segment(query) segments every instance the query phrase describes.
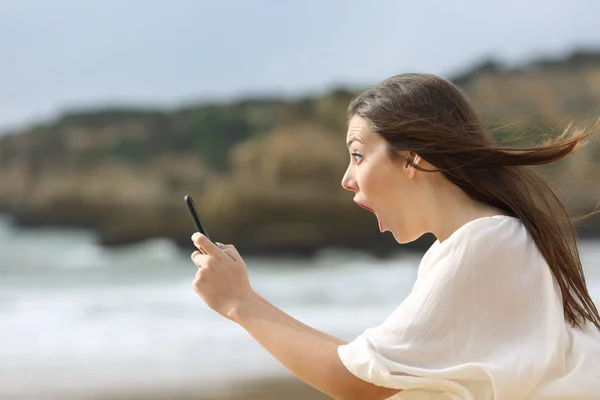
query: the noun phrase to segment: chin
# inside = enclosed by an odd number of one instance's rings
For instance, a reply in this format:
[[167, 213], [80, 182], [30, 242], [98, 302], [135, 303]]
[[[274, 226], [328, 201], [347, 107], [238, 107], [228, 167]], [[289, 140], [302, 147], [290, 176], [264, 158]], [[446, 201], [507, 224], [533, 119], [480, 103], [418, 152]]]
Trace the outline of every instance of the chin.
[[407, 235], [406, 233], [394, 232], [390, 231], [392, 234], [395, 240], [400, 244], [407, 244], [415, 241], [421, 237], [423, 235]]

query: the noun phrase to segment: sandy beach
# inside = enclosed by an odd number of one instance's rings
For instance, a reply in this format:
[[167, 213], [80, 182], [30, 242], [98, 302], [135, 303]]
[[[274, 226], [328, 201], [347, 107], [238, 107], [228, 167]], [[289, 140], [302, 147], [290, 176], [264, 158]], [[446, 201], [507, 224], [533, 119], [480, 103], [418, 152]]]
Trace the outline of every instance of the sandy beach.
[[293, 378], [270, 378], [241, 381], [218, 390], [214, 390], [208, 393], [200, 387], [195, 387], [160, 389], [151, 389], [147, 392], [142, 392], [134, 394], [110, 396], [102, 396], [93, 398], [96, 400], [326, 400], [331, 398], [316, 390], [299, 380], [292, 377]]

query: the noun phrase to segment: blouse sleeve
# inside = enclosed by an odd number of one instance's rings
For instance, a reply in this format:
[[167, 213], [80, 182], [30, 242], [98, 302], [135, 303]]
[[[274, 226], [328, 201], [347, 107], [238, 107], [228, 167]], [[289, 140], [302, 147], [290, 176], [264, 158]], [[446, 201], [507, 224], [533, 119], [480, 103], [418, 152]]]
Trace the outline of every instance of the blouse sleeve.
[[[544, 366], [549, 364], [553, 349], [546, 348], [556, 342], [553, 338], [557, 334], [562, 307], [547, 265], [540, 265], [541, 256], [521, 223], [515, 219], [495, 220], [483, 219], [471, 222], [468, 229], [463, 229], [437, 249], [438, 253], [432, 257], [427, 274], [402, 303], [381, 325], [368, 329], [351, 342], [338, 348], [339, 357], [348, 370], [359, 378], [377, 385], [397, 389], [451, 393], [460, 398], [487, 398], [493, 390], [496, 397], [501, 391], [519, 396], [531, 389], [539, 380]], [[520, 387], [514, 388], [516, 381], [524, 383]]]

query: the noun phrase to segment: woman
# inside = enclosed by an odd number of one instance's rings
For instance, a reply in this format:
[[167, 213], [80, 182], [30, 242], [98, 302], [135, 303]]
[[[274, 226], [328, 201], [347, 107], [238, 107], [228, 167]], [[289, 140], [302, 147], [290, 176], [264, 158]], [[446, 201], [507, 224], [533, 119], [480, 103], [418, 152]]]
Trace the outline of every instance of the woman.
[[567, 132], [556, 141], [534, 148], [514, 150], [499, 147], [485, 130], [460, 90], [449, 82], [433, 75], [406, 74], [393, 77], [359, 95], [350, 105], [347, 138], [350, 161], [341, 186], [354, 193], [354, 202], [376, 214], [381, 231], [390, 231], [399, 243], [408, 243], [431, 231], [438, 238], [422, 259], [412, 292], [381, 325], [368, 329], [350, 343], [311, 328], [289, 316], [252, 291], [243, 259], [232, 245], [214, 244], [198, 233], [191, 237], [197, 247], [207, 254], [196, 251], [191, 256], [198, 268], [193, 288], [211, 308], [242, 326], [268, 351], [302, 380], [335, 399], [483, 399], [506, 400], [529, 399], [600, 399], [600, 316], [587, 291], [572, 226], [565, 210], [547, 183], [525, 166], [551, 163], [563, 158], [591, 137], [591, 133]]

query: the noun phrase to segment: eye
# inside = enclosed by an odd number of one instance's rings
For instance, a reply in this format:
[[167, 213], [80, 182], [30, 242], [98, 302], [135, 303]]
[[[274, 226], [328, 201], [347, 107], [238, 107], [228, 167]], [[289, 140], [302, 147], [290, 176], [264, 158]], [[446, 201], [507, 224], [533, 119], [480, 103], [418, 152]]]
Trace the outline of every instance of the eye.
[[350, 154], [352, 155], [350, 156], [354, 157], [355, 162], [357, 162], [357, 163], [362, 159], [362, 155], [361, 154], [357, 152], [354, 152]]

